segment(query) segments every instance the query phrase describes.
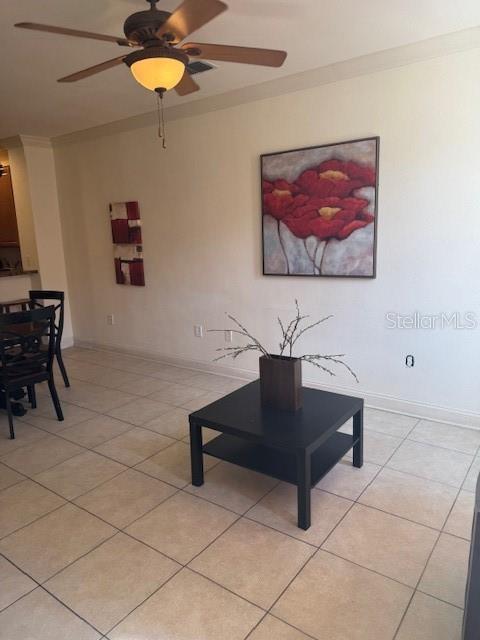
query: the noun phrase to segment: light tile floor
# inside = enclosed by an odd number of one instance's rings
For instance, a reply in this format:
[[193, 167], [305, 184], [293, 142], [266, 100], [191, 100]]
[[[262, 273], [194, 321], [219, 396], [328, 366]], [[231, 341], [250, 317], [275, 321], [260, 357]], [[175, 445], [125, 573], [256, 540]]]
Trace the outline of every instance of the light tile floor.
[[[296, 496], [294, 487], [207, 457], [205, 486], [197, 488], [190, 486], [188, 413], [243, 385], [243, 381], [109, 352], [74, 348], [64, 352], [72, 386], [67, 390], [58, 383], [66, 421], [57, 422], [45, 389], [38, 390], [38, 408], [16, 422], [17, 440], [9, 441], [5, 415], [0, 413], [0, 640], [133, 640], [247, 640], [459, 640], [476, 476], [480, 470], [480, 432], [372, 409], [365, 410], [365, 465], [355, 470], [348, 455], [312, 491], [312, 526], [306, 533], [296, 527]], [[205, 441], [216, 434], [205, 429]]]

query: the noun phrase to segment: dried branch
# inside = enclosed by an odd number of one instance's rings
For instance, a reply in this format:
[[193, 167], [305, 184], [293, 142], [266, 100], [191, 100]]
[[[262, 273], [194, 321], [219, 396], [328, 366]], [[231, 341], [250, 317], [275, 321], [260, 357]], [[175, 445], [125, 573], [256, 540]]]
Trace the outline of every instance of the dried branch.
[[269, 353], [254, 336], [252, 336], [244, 326], [235, 318], [229, 314], [227, 314], [227, 317], [231, 320], [243, 331], [245, 335], [253, 341], [266, 357], [270, 357]]
[[[285, 343], [284, 349], [285, 349], [289, 342], [289, 335], [292, 328], [295, 322], [296, 318], [293, 318], [287, 326], [284, 333], [284, 345]], [[279, 355], [283, 355], [283, 352]]]
[[[329, 315], [303, 328], [298, 332], [297, 336], [293, 339], [292, 344], [292, 348], [294, 347], [293, 346], [301, 336], [302, 335], [309, 330], [329, 319], [334, 317], [332, 316], [334, 315]], [[304, 316], [304, 318], [305, 318], [309, 316]]]
[[286, 345], [285, 344], [285, 329], [283, 324], [279, 316], [278, 315], [277, 320], [279, 325], [282, 333], [282, 340], [279, 344], [280, 355], [283, 355], [283, 352]]
[[259, 351], [258, 347], [254, 344], [247, 344], [247, 345], [236, 347], [225, 347], [216, 349], [217, 352], [223, 352], [221, 351], [227, 352], [222, 355], [214, 359], [214, 363], [215, 362], [228, 357], [235, 359], [240, 355], [245, 352], [250, 351]]
[[262, 352], [266, 357], [270, 357], [270, 354], [268, 352], [255, 337], [251, 335], [245, 327], [235, 318], [227, 313], [227, 317], [235, 323], [241, 330], [229, 329], [211, 329], [207, 331], [212, 332], [221, 332], [230, 331], [248, 338], [257, 346], [258, 350]]
[[300, 359], [304, 360], [317, 367], [331, 376], [335, 377], [336, 375], [333, 371], [315, 361], [303, 358]]
[[344, 354], [325, 355], [313, 354], [307, 354], [299, 358], [321, 368], [323, 368], [318, 362], [318, 360], [325, 360], [342, 366], [347, 369], [352, 376], [353, 376], [357, 383], [359, 383], [358, 377], [352, 369], [344, 361], [340, 359], [346, 355]]
[[288, 342], [289, 344], [289, 356], [292, 357], [293, 341], [294, 336], [297, 330], [299, 324], [303, 318], [300, 314], [300, 311], [297, 298], [296, 300], [295, 298], [295, 302], [297, 314], [290, 334]]
[[291, 320], [286, 329], [283, 333], [283, 348], [280, 354], [282, 356], [284, 350], [288, 345], [289, 349], [289, 356], [292, 357], [292, 353], [293, 347], [294, 337], [300, 323], [305, 319], [309, 317], [308, 314], [304, 316], [300, 315], [300, 311], [297, 298], [295, 299], [296, 311], [296, 316]]
[[[301, 328], [300, 324], [310, 316], [301, 314], [298, 302], [295, 298], [296, 316], [285, 326], [280, 317], [276, 317], [282, 333], [282, 340], [279, 344], [280, 354], [282, 356], [288, 347], [290, 358], [293, 353], [293, 347], [303, 334], [333, 317], [332, 314]], [[268, 358], [272, 357], [264, 346], [234, 317], [227, 313], [227, 317], [239, 328], [235, 329], [209, 329], [208, 332], [223, 332], [228, 331], [248, 339], [250, 342], [242, 346], [236, 346], [217, 348], [216, 352], [223, 352], [214, 361], [229, 357], [235, 359], [242, 354], [251, 351], [258, 351]], [[330, 363], [344, 367], [358, 383], [358, 377], [348, 364], [342, 360], [345, 354], [332, 354], [328, 355], [314, 354], [304, 354], [300, 359], [313, 365], [332, 376], [337, 376], [325, 363]]]

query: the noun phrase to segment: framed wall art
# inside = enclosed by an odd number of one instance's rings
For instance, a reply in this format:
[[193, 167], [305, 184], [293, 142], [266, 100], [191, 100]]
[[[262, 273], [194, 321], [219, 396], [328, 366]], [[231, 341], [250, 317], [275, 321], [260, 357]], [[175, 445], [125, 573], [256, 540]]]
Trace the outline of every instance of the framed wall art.
[[353, 277], [374, 278], [376, 274], [376, 256], [379, 137], [369, 138], [261, 155], [263, 243], [263, 275], [296, 275], [316, 277]]
[[138, 201], [110, 203], [109, 207], [111, 223], [112, 239], [114, 246], [114, 259], [116, 283], [124, 285], [145, 286], [144, 271], [141, 222]]

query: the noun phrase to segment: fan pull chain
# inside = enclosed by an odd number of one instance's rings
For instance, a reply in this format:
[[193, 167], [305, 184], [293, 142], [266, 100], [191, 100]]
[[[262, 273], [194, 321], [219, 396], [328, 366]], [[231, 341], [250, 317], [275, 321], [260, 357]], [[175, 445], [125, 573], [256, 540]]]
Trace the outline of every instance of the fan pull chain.
[[162, 146], [165, 150], [167, 148], [166, 143], [166, 131], [164, 115], [163, 91], [157, 91], [157, 105], [158, 127], [158, 136], [162, 141]]

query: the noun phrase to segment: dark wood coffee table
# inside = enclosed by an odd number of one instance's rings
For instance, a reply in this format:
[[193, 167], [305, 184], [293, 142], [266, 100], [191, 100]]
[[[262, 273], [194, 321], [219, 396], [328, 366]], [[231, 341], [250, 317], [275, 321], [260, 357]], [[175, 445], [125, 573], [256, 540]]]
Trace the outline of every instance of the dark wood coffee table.
[[[298, 527], [307, 530], [311, 524], [310, 490], [353, 446], [353, 465], [360, 468], [363, 464], [363, 399], [307, 388], [302, 388], [303, 406], [298, 412], [280, 411], [262, 407], [260, 399], [260, 384], [257, 380], [189, 415], [192, 477], [192, 485], [201, 486], [204, 482], [203, 453], [293, 484], [297, 486], [298, 512]], [[220, 436], [202, 446], [202, 426], [222, 432]], [[337, 431], [353, 416], [353, 436]]]

